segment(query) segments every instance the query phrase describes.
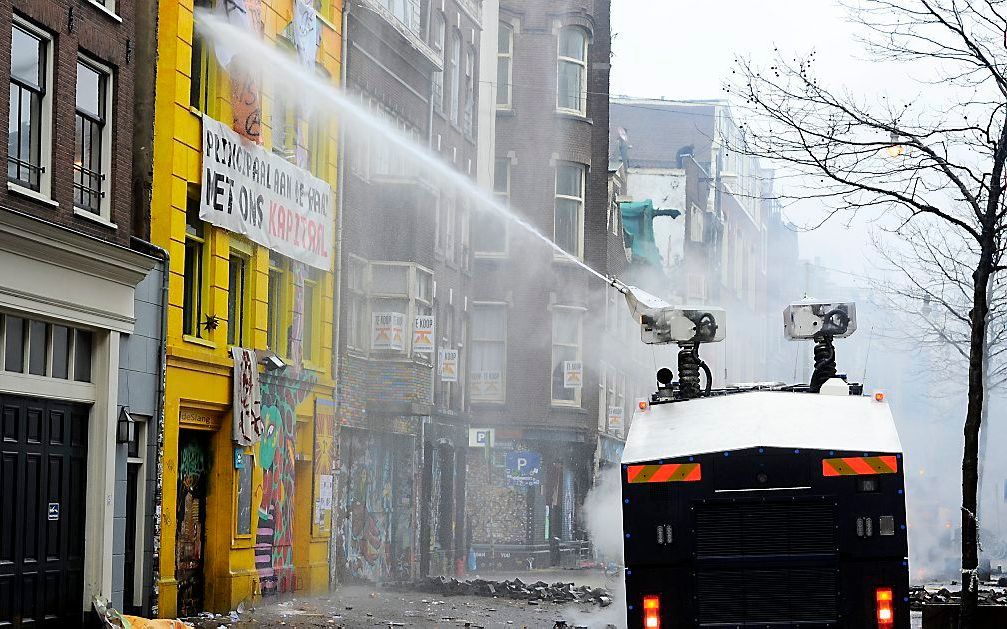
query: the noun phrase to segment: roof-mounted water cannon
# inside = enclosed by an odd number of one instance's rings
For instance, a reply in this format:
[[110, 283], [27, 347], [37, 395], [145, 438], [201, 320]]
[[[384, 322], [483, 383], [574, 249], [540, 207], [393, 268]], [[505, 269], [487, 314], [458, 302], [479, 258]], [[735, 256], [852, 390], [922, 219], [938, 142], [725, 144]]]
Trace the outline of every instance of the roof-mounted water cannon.
[[854, 302], [820, 302], [802, 301], [790, 305], [784, 311], [784, 327], [787, 338], [791, 340], [814, 340], [814, 371], [808, 388], [816, 394], [822, 390], [822, 385], [836, 376], [837, 371], [833, 338], [846, 338], [856, 331], [856, 310]]
[[[612, 285], [625, 295], [630, 310], [641, 326], [641, 340], [646, 344], [678, 344], [681, 349], [678, 356], [679, 379], [678, 396], [684, 399], [690, 399], [701, 395], [700, 370], [704, 372], [706, 379], [705, 393], [709, 393], [712, 386], [712, 374], [708, 366], [699, 356], [699, 346], [703, 343], [722, 341], [726, 335], [726, 312], [720, 308], [676, 307], [638, 288], [623, 284], [617, 280], [612, 280]], [[670, 370], [666, 373], [660, 373], [658, 377], [662, 392], [670, 389]]]

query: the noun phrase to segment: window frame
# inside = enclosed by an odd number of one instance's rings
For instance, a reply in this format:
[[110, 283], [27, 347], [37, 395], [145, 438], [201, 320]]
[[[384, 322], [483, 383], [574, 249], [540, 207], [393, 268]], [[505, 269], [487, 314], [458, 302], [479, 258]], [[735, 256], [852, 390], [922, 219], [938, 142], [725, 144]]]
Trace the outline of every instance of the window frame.
[[[52, 128], [53, 114], [52, 97], [54, 78], [54, 35], [13, 12], [11, 29], [18, 28], [39, 39], [41, 43], [40, 50], [44, 57], [42, 61], [43, 67], [40, 72], [45, 84], [41, 86], [39, 108], [40, 124], [38, 144], [39, 185], [37, 190], [31, 187], [30, 183], [22, 180], [13, 180], [8, 176], [8, 189], [19, 192], [23, 192], [31, 196], [40, 195], [43, 201], [52, 201], [52, 149], [53, 143]], [[8, 141], [8, 169], [10, 164], [9, 141]], [[9, 78], [9, 84], [15, 83], [12, 74]]]
[[[267, 348], [282, 358], [289, 358], [290, 296], [290, 280], [291, 276], [289, 263], [287, 259], [279, 254], [270, 251], [267, 275]], [[278, 278], [275, 286], [271, 284], [273, 277]]]
[[[325, 296], [323, 279], [320, 272], [312, 268], [307, 268], [303, 282], [304, 297], [302, 301], [302, 362], [311, 369], [317, 371], [322, 370], [322, 339], [323, 335], [322, 312], [322, 307]], [[309, 305], [308, 298], [309, 292], [312, 297]]]
[[[505, 404], [507, 400], [508, 339], [509, 323], [509, 304], [505, 302], [489, 301], [471, 302], [471, 316], [473, 323], [470, 327], [471, 331], [471, 355], [475, 354], [477, 348], [486, 344], [493, 344], [501, 347], [501, 354], [502, 358], [500, 368], [501, 377], [500, 382], [500, 393], [498, 399], [490, 399], [474, 396], [472, 391], [473, 379], [469, 377], [467, 385], [469, 392], [469, 398], [472, 403], [485, 404]], [[476, 332], [476, 327], [475, 323], [479, 310], [500, 308], [503, 313], [503, 333], [500, 339], [477, 337]], [[473, 368], [475, 360], [470, 358], [469, 369]]]
[[[560, 29], [557, 40], [557, 94], [556, 105], [557, 111], [583, 117], [587, 116], [587, 80], [588, 56], [590, 44], [590, 34], [583, 26], [569, 25]], [[578, 97], [581, 106], [577, 108], [570, 108], [562, 105], [562, 74], [561, 68], [566, 64], [579, 66], [579, 72], [581, 88]], [[579, 31], [584, 37], [582, 50], [583, 54], [583, 60], [564, 55], [562, 43], [564, 33], [572, 30]]]
[[[0, 310], [0, 374], [17, 377], [42, 378], [61, 381], [70, 385], [77, 384], [93, 384], [93, 361], [96, 341], [94, 331], [76, 326], [66, 321], [34, 316], [30, 314]], [[7, 326], [9, 317], [20, 320], [22, 327], [20, 341], [21, 360], [16, 369], [9, 369], [6, 363], [7, 353]], [[30, 358], [33, 341], [31, 327], [32, 322], [43, 324], [45, 330], [44, 353], [45, 367], [42, 374], [33, 374], [30, 370]], [[54, 375], [55, 341], [54, 329], [58, 327], [64, 328], [67, 332], [66, 349], [66, 377]], [[81, 348], [78, 338], [82, 335], [90, 336], [87, 359], [88, 372], [83, 380], [77, 372], [78, 353]]]
[[460, 121], [459, 117], [461, 108], [460, 103], [460, 99], [462, 95], [461, 86], [461, 47], [462, 39], [460, 31], [456, 28], [450, 28], [450, 49], [447, 53], [450, 66], [449, 105], [449, 121], [453, 126], [458, 127]]
[[[512, 23], [501, 20], [498, 24], [497, 59], [496, 90], [494, 97], [495, 109], [504, 110], [513, 110], [513, 68], [514, 60], [515, 28]], [[500, 83], [501, 73], [501, 66], [506, 62], [507, 70], [506, 76], [507, 82], [503, 87]], [[500, 33], [507, 32], [507, 51], [502, 51]], [[501, 102], [501, 88], [506, 92], [506, 99]]]
[[[250, 329], [250, 322], [252, 310], [252, 304], [250, 286], [250, 273], [254, 273], [251, 252], [243, 247], [237, 246], [232, 242], [228, 258], [228, 337], [227, 341], [229, 346], [248, 347], [247, 342], [251, 340]], [[233, 294], [231, 282], [234, 260], [241, 261], [243, 272], [238, 299], [232, 302]], [[233, 326], [231, 309], [232, 303], [235, 307], [239, 322], [237, 326]]]
[[[558, 161], [555, 168], [554, 187], [554, 205], [553, 238], [554, 242], [559, 243], [557, 228], [558, 223], [557, 214], [560, 200], [577, 202], [578, 206], [576, 219], [577, 223], [576, 230], [576, 250], [567, 252], [582, 260], [584, 256], [584, 232], [586, 189], [588, 167], [584, 164], [566, 161]], [[580, 176], [580, 197], [560, 193], [558, 189], [561, 169], [572, 166], [579, 170]], [[562, 260], [567, 259], [557, 252], [553, 254], [555, 259]]]
[[[370, 263], [365, 259], [350, 253], [347, 264], [347, 289], [349, 293], [347, 319], [346, 348], [366, 355], [370, 350], [371, 309], [368, 295]], [[354, 274], [359, 271], [359, 286], [354, 286]], [[354, 338], [354, 334], [358, 334], [358, 338]]]
[[[211, 310], [208, 306], [210, 294], [208, 278], [211, 274], [210, 242], [212, 233], [208, 223], [198, 218], [199, 199], [188, 195], [186, 212], [182, 215], [185, 225], [183, 242], [185, 254], [183, 258], [183, 305], [182, 338], [188, 341], [199, 343], [211, 343], [208, 332], [202, 332], [203, 324], [202, 320], [203, 314]], [[186, 262], [190, 241], [196, 242], [200, 251], [197, 259], [199, 266], [199, 278], [198, 285], [191, 284], [192, 277], [186, 271]], [[196, 218], [201, 224], [201, 234], [189, 233], [189, 212], [193, 212]], [[193, 299], [192, 313], [186, 318], [185, 299]], [[190, 331], [186, 331], [187, 325], [191, 326]]]
[[[554, 305], [550, 307], [552, 329], [551, 327], [550, 382], [550, 403], [552, 407], [582, 408], [582, 403], [584, 386], [574, 388], [574, 400], [559, 399], [556, 397], [554, 371], [556, 367], [556, 347], [576, 347], [576, 361], [580, 361], [584, 366], [583, 351], [583, 340], [584, 316], [586, 309], [576, 306]], [[577, 344], [557, 343], [555, 336], [555, 318], [561, 312], [565, 314], [574, 314], [577, 319]]]
[[[95, 119], [90, 112], [85, 112], [75, 105], [75, 131], [77, 118], [83, 118], [93, 125], [99, 124], [98, 170], [86, 169], [82, 165], [74, 164], [74, 198], [73, 202], [75, 213], [86, 213], [111, 223], [111, 177], [114, 148], [112, 144], [112, 129], [114, 125], [114, 98], [115, 82], [113, 68], [81, 52], [77, 58], [77, 73], [82, 65], [97, 73], [99, 80], [99, 107], [104, 107], [104, 112], [99, 112], [99, 118]], [[84, 187], [84, 177], [98, 177], [98, 211], [77, 202], [77, 190], [88, 190], [91, 195], [95, 194], [94, 190]], [[79, 140], [75, 132], [75, 157], [83, 158], [76, 154], [80, 147], [76, 145]], [[77, 183], [77, 173], [81, 173], [81, 183]], [[84, 170], [89, 170], [90, 174], [85, 174]]]
[[434, 9], [431, 30], [431, 46], [441, 59], [442, 70], [432, 72], [432, 99], [435, 113], [444, 114], [444, 85], [446, 70], [446, 20], [441, 9]]

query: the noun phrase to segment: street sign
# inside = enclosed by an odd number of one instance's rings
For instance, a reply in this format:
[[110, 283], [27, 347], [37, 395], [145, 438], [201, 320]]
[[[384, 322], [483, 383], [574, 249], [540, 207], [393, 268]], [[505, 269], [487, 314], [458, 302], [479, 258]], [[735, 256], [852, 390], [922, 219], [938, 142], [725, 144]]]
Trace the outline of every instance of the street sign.
[[537, 452], [525, 451], [507, 452], [506, 459], [506, 469], [507, 481], [509, 485], [526, 487], [531, 486], [536, 486], [540, 484], [541, 455]]
[[469, 447], [493, 447], [495, 439], [495, 430], [486, 428], [469, 428]]
[[60, 503], [56, 502], [49, 502], [48, 505], [48, 521], [58, 521], [60, 514]]

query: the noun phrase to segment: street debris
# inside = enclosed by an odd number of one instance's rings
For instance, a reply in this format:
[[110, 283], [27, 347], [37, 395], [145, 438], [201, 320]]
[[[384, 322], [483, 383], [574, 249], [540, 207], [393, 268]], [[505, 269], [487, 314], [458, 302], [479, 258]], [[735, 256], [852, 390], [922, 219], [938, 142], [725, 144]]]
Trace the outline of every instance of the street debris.
[[[919, 611], [929, 605], [959, 605], [961, 600], [961, 591], [952, 591], [944, 587], [936, 588], [932, 586], [928, 588], [923, 586], [911, 586], [910, 591], [910, 610]], [[979, 606], [1007, 606], [1007, 590], [995, 587], [980, 587], [979, 596]]]
[[461, 580], [442, 577], [426, 577], [410, 585], [411, 589], [424, 592], [447, 595], [463, 595], [506, 598], [518, 600], [526, 600], [531, 606], [543, 601], [555, 603], [589, 603], [606, 607], [612, 604], [612, 596], [608, 589], [586, 585], [578, 586], [571, 582], [556, 582], [551, 584], [541, 581], [527, 584], [518, 578], [502, 581], [492, 581], [484, 579]]

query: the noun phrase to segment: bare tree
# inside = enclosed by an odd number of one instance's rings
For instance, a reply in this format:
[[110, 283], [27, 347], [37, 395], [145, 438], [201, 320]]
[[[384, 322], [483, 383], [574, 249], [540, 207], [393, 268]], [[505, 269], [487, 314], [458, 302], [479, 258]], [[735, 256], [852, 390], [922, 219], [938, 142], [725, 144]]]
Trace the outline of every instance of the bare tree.
[[[960, 313], [967, 338], [968, 398], [964, 426], [962, 529], [962, 607], [959, 628], [974, 628], [978, 596], [977, 498], [978, 454], [984, 395], [989, 283], [1000, 268], [1005, 223], [1004, 178], [1007, 159], [1007, 55], [1005, 49], [1007, 6], [1004, 0], [864, 0], [849, 8], [851, 19], [863, 29], [865, 47], [879, 59], [918, 65], [917, 70], [931, 73], [926, 102], [915, 98], [899, 104], [883, 95], [875, 103], [820, 83], [813, 70], [814, 54], [794, 59], [777, 54], [773, 64], [763, 69], [746, 60], [738, 60], [737, 81], [728, 90], [744, 100], [758, 122], [738, 150], [768, 159], [814, 180], [796, 196], [818, 200], [829, 209], [829, 216], [866, 210], [884, 212], [900, 231], [912, 225], [949, 236], [947, 246], [938, 238], [928, 240], [945, 259], [958, 259], [956, 246], [969, 252], [959, 263], [944, 270], [967, 277]], [[936, 100], [941, 90], [947, 91], [943, 101]]]

